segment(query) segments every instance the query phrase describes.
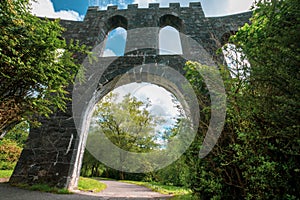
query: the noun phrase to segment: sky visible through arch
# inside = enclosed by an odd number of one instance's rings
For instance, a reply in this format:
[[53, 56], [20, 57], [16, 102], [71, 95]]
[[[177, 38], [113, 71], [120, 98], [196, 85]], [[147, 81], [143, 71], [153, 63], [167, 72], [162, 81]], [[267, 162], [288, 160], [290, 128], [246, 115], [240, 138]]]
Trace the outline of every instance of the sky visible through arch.
[[[110, 5], [118, 5], [119, 9], [126, 9], [128, 4], [137, 4], [141, 8], [147, 8], [149, 3], [160, 3], [160, 7], [168, 7], [169, 3], [180, 3], [182, 7], [187, 7], [190, 2], [201, 2], [204, 12], [207, 17], [222, 16], [234, 14], [249, 11], [252, 5], [254, 0], [35, 0], [38, 2], [32, 2], [32, 13], [38, 16], [52, 18], [58, 18], [77, 21], [82, 21], [89, 6], [99, 6], [100, 9], [105, 10]], [[140, 84], [133, 83], [123, 87], [119, 87], [117, 91], [122, 94], [126, 94], [130, 91], [136, 91], [134, 96], [142, 98], [148, 98], [152, 99], [152, 110], [153, 114], [161, 115], [165, 115], [166, 118], [169, 118], [168, 123], [173, 123], [171, 119], [176, 118], [178, 114], [172, 101], [171, 94], [164, 89], [163, 88], [146, 83]], [[115, 29], [109, 37], [112, 40], [106, 50], [107, 56], [121, 55], [118, 45], [126, 40], [126, 35], [122, 29]]]

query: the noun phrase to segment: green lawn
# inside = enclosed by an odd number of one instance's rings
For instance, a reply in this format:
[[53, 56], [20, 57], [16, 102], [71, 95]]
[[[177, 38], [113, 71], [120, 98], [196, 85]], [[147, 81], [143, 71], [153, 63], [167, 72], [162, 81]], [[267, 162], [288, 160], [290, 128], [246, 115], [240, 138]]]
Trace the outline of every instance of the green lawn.
[[154, 191], [158, 192], [162, 194], [169, 194], [177, 196], [178, 195], [188, 195], [192, 192], [188, 189], [186, 189], [182, 187], [173, 186], [167, 185], [163, 185], [159, 183], [154, 182], [150, 182], [132, 181], [127, 181], [125, 180], [121, 182], [123, 182], [135, 184], [147, 187], [148, 188], [153, 190]]
[[27, 185], [17, 185], [17, 186], [30, 190], [46, 192], [60, 194], [71, 194], [73, 193], [68, 190], [69, 189], [62, 188], [62, 189], [54, 187], [51, 187], [45, 184], [35, 184], [31, 186]]
[[[106, 188], [106, 185], [102, 183], [101, 183], [97, 180], [89, 178], [80, 177], [79, 180], [78, 185], [78, 189], [84, 191], [100, 192], [102, 190]], [[39, 191], [55, 193], [64, 194], [68, 194], [72, 193], [70, 192], [66, 189], [60, 189], [53, 187], [49, 187], [48, 185], [44, 184], [36, 184], [31, 186], [27, 185], [15, 185], [29, 190], [35, 190]], [[12, 175], [13, 171], [14, 170], [0, 170], [0, 178], [8, 178]]]
[[[106, 185], [94, 179], [81, 177], [79, 179], [78, 185], [78, 189], [83, 191], [98, 192], [99, 192], [106, 188]], [[44, 184], [37, 184], [30, 186], [26, 185], [22, 185], [20, 186], [26, 189], [39, 191], [55, 193], [62, 194], [69, 194], [73, 193], [71, 192], [66, 189], [61, 189], [53, 187], [49, 187], [48, 185]]]
[[171, 200], [194, 200], [195, 198], [190, 194], [186, 194], [184, 195], [178, 195], [171, 198]]
[[8, 178], [12, 175], [13, 171], [14, 170], [0, 170], [0, 178]]
[[102, 183], [97, 180], [89, 178], [81, 177], [80, 178], [78, 184], [78, 189], [84, 191], [100, 192], [101, 191], [105, 189], [106, 187], [106, 185]]

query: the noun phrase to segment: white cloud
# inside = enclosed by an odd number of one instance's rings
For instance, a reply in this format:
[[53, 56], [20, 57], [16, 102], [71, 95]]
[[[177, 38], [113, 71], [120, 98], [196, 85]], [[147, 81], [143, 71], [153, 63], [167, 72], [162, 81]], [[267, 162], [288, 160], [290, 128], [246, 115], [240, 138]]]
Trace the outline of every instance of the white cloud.
[[121, 27], [119, 27], [115, 29], [109, 34], [109, 36], [114, 37], [119, 37], [121, 36], [125, 41], [127, 36], [127, 31], [123, 28]]
[[158, 3], [158, 0], [135, 0], [134, 3], [134, 4], [138, 4], [139, 7], [143, 8], [148, 7], [148, 4], [151, 3]]
[[248, 11], [252, 4], [253, 4], [254, 0], [135, 0], [134, 2], [135, 4], [139, 4], [139, 7], [148, 7], [149, 2], [150, 3], [159, 3], [161, 8], [162, 7], [168, 7], [170, 2], [171, 3], [179, 3], [183, 7], [188, 7], [190, 2], [201, 2], [202, 6], [206, 16], [219, 16], [233, 14]]
[[119, 94], [120, 96], [121, 97], [129, 93], [137, 98], [142, 101], [144, 101], [148, 98], [151, 102], [151, 105], [150, 110], [152, 114], [171, 118], [177, 117], [179, 113], [175, 107], [176, 105], [173, 103], [171, 94], [167, 90], [162, 87], [153, 84], [142, 82], [144, 83], [132, 83], [122, 86], [119, 87], [115, 89], [115, 92]]
[[206, 16], [219, 16], [233, 14], [249, 11], [254, 1], [255, 0], [201, 0], [202, 6], [204, 10]]
[[166, 130], [166, 129], [174, 126], [178, 117], [179, 117], [179, 113], [177, 109], [177, 104], [172, 101], [172, 94], [162, 87], [147, 82], [137, 83], [133, 82], [116, 88], [113, 92], [119, 94], [118, 102], [122, 101], [124, 95], [129, 93], [133, 96], [137, 98], [138, 100], [146, 102], [149, 98], [151, 106], [148, 109], [152, 115], [164, 120], [163, 124], [158, 124], [155, 129], [158, 132]]
[[37, 2], [31, 1], [32, 13], [37, 16], [41, 17], [54, 18], [59, 18], [67, 20], [80, 21], [84, 20], [83, 19], [83, 16], [80, 16], [79, 13], [76, 12], [72, 10], [63, 10], [56, 12], [54, 9], [53, 3], [49, 0], [38, 0]]

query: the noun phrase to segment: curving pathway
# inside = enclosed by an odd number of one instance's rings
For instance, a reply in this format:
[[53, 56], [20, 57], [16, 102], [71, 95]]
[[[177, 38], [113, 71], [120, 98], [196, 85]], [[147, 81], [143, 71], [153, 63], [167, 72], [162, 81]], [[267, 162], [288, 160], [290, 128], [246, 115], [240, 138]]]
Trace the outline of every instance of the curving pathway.
[[26, 190], [19, 188], [13, 187], [6, 183], [0, 183], [0, 200], [120, 200], [125, 199], [138, 200], [155, 199], [159, 199], [163, 200], [172, 197], [169, 195], [164, 195], [153, 191], [149, 189], [142, 186], [114, 181], [100, 181], [107, 185], [106, 189], [98, 193], [86, 192], [76, 191], [76, 193], [68, 195], [62, 194], [55, 194], [36, 191], [32, 191]]
[[110, 197], [129, 198], [133, 198], [138, 199], [136, 198], [145, 199], [166, 199], [172, 196], [168, 195], [164, 195], [153, 191], [152, 190], [145, 187], [132, 184], [115, 181], [100, 181], [108, 186], [107, 187], [107, 188], [99, 193], [97, 193], [101, 196], [106, 197]]

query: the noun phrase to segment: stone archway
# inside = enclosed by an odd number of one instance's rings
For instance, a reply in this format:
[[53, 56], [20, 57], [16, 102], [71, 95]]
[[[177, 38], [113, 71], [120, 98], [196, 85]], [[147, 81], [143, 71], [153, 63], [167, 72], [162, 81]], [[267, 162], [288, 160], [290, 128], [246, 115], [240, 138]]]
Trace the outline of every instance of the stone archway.
[[[86, 136], [77, 134], [85, 131], [84, 121], [78, 120], [87, 117], [86, 111], [80, 109], [88, 110], [92, 97], [87, 95], [71, 96], [75, 89], [78, 94], [84, 94], [88, 91], [91, 93], [102, 90], [104, 94], [110, 91], [116, 77], [124, 74], [131, 68], [151, 63], [167, 65], [182, 74], [184, 73], [182, 68], [186, 60], [193, 60], [211, 66], [216, 66], [217, 57], [216, 50], [221, 47], [221, 37], [235, 27], [240, 27], [250, 20], [251, 12], [223, 17], [206, 18], [201, 7], [201, 3], [190, 3], [189, 7], [182, 7], [178, 4], [170, 4], [170, 8], [159, 8], [159, 4], [153, 4], [147, 9], [141, 9], [134, 5], [130, 5], [124, 10], [119, 10], [114, 6], [108, 7], [107, 11], [101, 11], [94, 7], [90, 7], [83, 22], [60, 21], [66, 29], [64, 35], [66, 39], [78, 39], [82, 43], [92, 47], [99, 52], [103, 49], [103, 42], [108, 32], [118, 26], [124, 27], [128, 32], [126, 50], [125, 56], [119, 57], [107, 57], [101, 59], [101, 65], [110, 66], [104, 69], [95, 64], [84, 63], [90, 70], [86, 73], [87, 81], [85, 82], [89, 87], [77, 87], [69, 86], [71, 102], [67, 102], [67, 112], [57, 111], [48, 119], [41, 117], [42, 127], [30, 129], [30, 133], [27, 144], [22, 153], [10, 181], [12, 183], [43, 183], [62, 188], [76, 188]], [[158, 56], [158, 34], [160, 26], [170, 24], [184, 31], [185, 37], [181, 34], [183, 51], [187, 59], [180, 56]], [[142, 79], [145, 74], [136, 72], [134, 76]], [[84, 102], [81, 108], [76, 108], [76, 102]], [[191, 41], [192, 40], [201, 45], [201, 49]], [[99, 77], [99, 81], [92, 80]]]

